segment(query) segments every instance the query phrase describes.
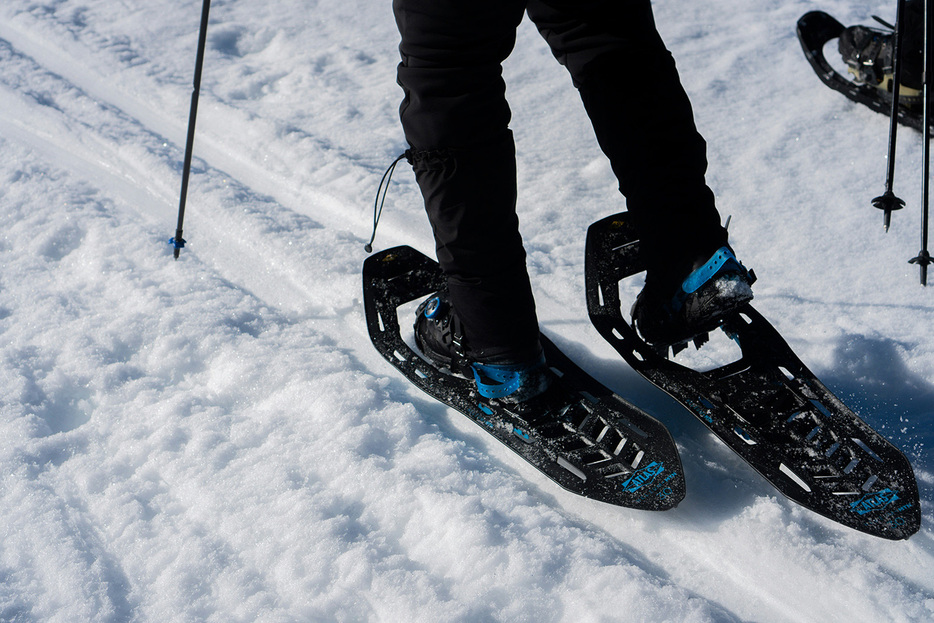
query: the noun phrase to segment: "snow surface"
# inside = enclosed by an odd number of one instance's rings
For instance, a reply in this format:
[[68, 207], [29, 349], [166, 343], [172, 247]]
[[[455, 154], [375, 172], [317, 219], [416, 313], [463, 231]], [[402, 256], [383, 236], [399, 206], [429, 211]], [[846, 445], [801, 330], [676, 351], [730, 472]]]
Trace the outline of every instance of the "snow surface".
[[[934, 619], [934, 336], [934, 289], [919, 287], [917, 268], [906, 262], [920, 250], [920, 135], [902, 130], [895, 189], [907, 202], [887, 235], [870, 200], [884, 189], [888, 120], [823, 87], [806, 64], [793, 32], [797, 17], [823, 8], [848, 24], [894, 17], [894, 1], [656, 0], [656, 21], [677, 60], [709, 147], [710, 179], [741, 259], [758, 273], [757, 308], [774, 322], [805, 362], [867, 421], [904, 451], [916, 468], [923, 504], [923, 528], [907, 542], [888, 542], [841, 527], [785, 500], [691, 416], [630, 371], [587, 321], [583, 291], [583, 248], [586, 225], [625, 206], [568, 78], [530, 24], [524, 23], [506, 68], [519, 154], [520, 215], [544, 329], [597, 378], [667, 423], [682, 453], [689, 494], [677, 509], [659, 514], [593, 504], [562, 491], [461, 416], [420, 394], [380, 358], [367, 339], [361, 307], [360, 273], [378, 178], [404, 146], [397, 118], [397, 36], [388, 0], [214, 0], [182, 257], [174, 262], [171, 251], [201, 3], [196, 0], [2, 0], [0, 15], [0, 621], [928, 621]], [[376, 247], [408, 244], [430, 253], [433, 244], [412, 176], [404, 167], [395, 174]], [[629, 67], [619, 77], [639, 87], [639, 67]]]

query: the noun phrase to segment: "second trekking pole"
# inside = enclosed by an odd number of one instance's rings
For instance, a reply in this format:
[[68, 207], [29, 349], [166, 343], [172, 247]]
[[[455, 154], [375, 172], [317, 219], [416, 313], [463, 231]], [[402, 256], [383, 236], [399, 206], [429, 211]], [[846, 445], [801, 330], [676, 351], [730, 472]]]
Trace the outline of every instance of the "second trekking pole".
[[895, 167], [898, 118], [899, 95], [902, 65], [901, 60], [904, 35], [904, 23], [905, 17], [904, 4], [905, 0], [897, 1], [893, 56], [892, 103], [890, 125], [886, 181], [884, 194], [872, 200], [872, 206], [884, 210], [884, 228], [886, 232], [890, 229], [892, 211], [904, 208], [905, 202], [894, 194], [893, 190]]
[[928, 125], [930, 120], [931, 54], [931, 35], [932, 21], [931, 0], [925, 0], [924, 11], [923, 50], [923, 71], [922, 94], [923, 115], [922, 172], [922, 211], [921, 234], [921, 252], [909, 262], [920, 265], [920, 281], [923, 286], [927, 286], [927, 267], [931, 262], [928, 246], [930, 166], [930, 130]]

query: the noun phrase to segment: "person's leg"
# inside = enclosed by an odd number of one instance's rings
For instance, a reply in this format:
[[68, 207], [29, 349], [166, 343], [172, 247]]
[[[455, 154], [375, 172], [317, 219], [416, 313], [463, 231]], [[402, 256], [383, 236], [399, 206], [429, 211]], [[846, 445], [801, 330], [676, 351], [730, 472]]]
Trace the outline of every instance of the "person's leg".
[[750, 286], [754, 278], [736, 259], [727, 245], [727, 232], [721, 225], [713, 194], [706, 182], [706, 144], [694, 125], [692, 108], [682, 85], [672, 56], [665, 47], [655, 27], [650, 0], [529, 0], [528, 12], [560, 62], [567, 67], [579, 91], [601, 147], [610, 160], [639, 233], [642, 252], [647, 265], [646, 284], [632, 308], [633, 322], [643, 339], [660, 345], [678, 343], [716, 327], [727, 314], [753, 298]]
[[477, 359], [516, 361], [536, 357], [540, 350], [535, 310], [516, 213], [516, 171], [514, 142], [508, 127], [510, 119], [501, 64], [513, 49], [516, 28], [524, 12], [524, 1], [506, 0], [394, 0], [393, 7], [401, 37], [398, 81], [406, 95], [399, 111], [405, 135], [412, 149], [411, 159], [434, 233], [438, 260], [448, 279], [450, 300], [461, 321], [472, 356]]
[[711, 254], [728, 241], [715, 206], [713, 193], [706, 184], [706, 144], [694, 125], [692, 107], [682, 85], [673, 59], [657, 32], [649, 0], [531, 0], [527, 11], [561, 63], [567, 67], [592, 122], [600, 146], [609, 159], [638, 228], [650, 273], [682, 275], [698, 257]]

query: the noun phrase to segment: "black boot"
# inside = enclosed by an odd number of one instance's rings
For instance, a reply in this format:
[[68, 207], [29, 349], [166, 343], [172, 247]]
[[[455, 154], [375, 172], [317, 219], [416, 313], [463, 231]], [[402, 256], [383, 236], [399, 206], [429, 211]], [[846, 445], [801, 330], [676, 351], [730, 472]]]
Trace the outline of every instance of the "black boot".
[[471, 378], [476, 382], [478, 391], [483, 397], [500, 399], [505, 402], [520, 403], [539, 396], [549, 388], [554, 377], [546, 365], [540, 344], [525, 352], [519, 352], [480, 359], [470, 349], [462, 324], [449, 300], [447, 293], [442, 291], [431, 296], [420, 304], [416, 312], [414, 328], [416, 346], [427, 359], [440, 369]]
[[725, 317], [753, 299], [751, 286], [755, 279], [754, 273], [747, 271], [728, 247], [722, 247], [710, 257], [698, 260], [678, 277], [674, 278], [649, 272], [646, 279], [646, 285], [635, 301], [631, 312], [636, 330], [645, 341], [654, 345], [666, 346], [686, 341], [717, 327]]

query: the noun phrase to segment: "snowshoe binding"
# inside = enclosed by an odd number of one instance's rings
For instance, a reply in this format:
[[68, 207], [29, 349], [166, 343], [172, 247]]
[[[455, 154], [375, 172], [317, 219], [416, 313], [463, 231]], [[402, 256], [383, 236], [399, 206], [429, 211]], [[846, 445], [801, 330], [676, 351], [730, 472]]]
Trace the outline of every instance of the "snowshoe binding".
[[647, 276], [645, 286], [633, 305], [631, 312], [634, 326], [642, 339], [649, 344], [667, 350], [668, 346], [679, 345], [693, 339], [699, 343], [705, 341], [706, 333], [718, 327], [724, 319], [754, 298], [750, 285], [756, 280], [754, 273], [743, 266], [729, 247], [721, 247], [710, 257], [696, 262], [688, 276], [675, 285], [665, 284], [666, 280]]
[[[838, 49], [849, 73], [856, 84], [867, 85], [879, 89], [883, 97], [891, 98], [894, 78], [894, 31], [856, 25], [844, 29], [838, 40]], [[921, 104], [920, 82], [919, 77], [920, 69], [914, 61], [915, 54], [906, 54], [904, 58], [905, 62], [902, 69], [899, 99], [901, 105], [916, 111]]]
[[[827, 13], [812, 10], [797, 21], [797, 35], [806, 58], [823, 84], [841, 93], [851, 100], [887, 116], [891, 116], [894, 79], [894, 33], [892, 27], [885, 29], [857, 26], [846, 27]], [[908, 26], [902, 46], [902, 63], [897, 112], [898, 122], [920, 131], [923, 123], [920, 89], [920, 50], [910, 29], [913, 6], [921, 3], [909, 3]], [[837, 38], [837, 49], [847, 68], [847, 75], [837, 72], [824, 55], [825, 45]]]
[[510, 403], [522, 403], [545, 393], [552, 381], [550, 369], [546, 366], [545, 358], [540, 349], [536, 356], [518, 361], [503, 357], [480, 361], [471, 356], [465, 337], [462, 324], [449, 300], [446, 292], [442, 290], [430, 296], [417, 307], [414, 328], [416, 346], [423, 355], [437, 367], [474, 380], [478, 391], [484, 397]]

